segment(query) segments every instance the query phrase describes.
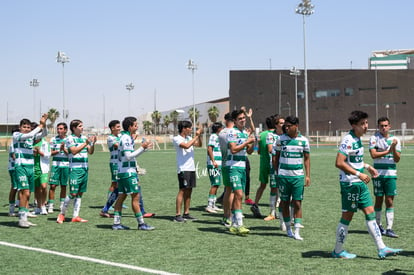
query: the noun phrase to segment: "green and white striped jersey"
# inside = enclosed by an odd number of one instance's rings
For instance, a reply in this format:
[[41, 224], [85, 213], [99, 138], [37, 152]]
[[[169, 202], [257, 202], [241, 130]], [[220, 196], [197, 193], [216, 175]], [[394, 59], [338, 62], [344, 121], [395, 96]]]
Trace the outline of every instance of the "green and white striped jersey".
[[[396, 164], [393, 157], [393, 152], [380, 158], [376, 158], [372, 161], [374, 161], [374, 168], [377, 169], [380, 177], [393, 178], [397, 178], [397, 173]], [[375, 149], [379, 152], [383, 152], [388, 150], [393, 141], [393, 139], [397, 139], [396, 151], [401, 153], [401, 143], [399, 139], [392, 135], [386, 138], [378, 131], [375, 135], [371, 136], [369, 142], [369, 149]]]
[[[221, 167], [222, 161], [222, 156], [220, 148], [219, 139], [218, 135], [216, 133], [212, 133], [209, 139], [208, 146], [210, 146], [212, 147], [214, 159], [219, 166], [220, 167]], [[207, 165], [213, 165], [209, 155], [207, 153]]]
[[282, 134], [276, 141], [276, 151], [280, 152], [278, 172], [278, 176], [281, 178], [298, 177], [304, 177], [304, 153], [310, 153], [310, 147], [308, 139], [300, 134], [299, 133], [297, 137], [293, 138], [286, 134]]
[[42, 137], [42, 133], [39, 133], [42, 129], [38, 127], [29, 133], [23, 134], [25, 133], [17, 132], [13, 133], [13, 145], [15, 160], [15, 166], [33, 166], [34, 164], [33, 146], [34, 140]]
[[234, 143], [237, 145], [239, 145], [243, 143], [248, 139], [248, 135], [247, 131], [243, 129], [241, 132], [237, 127], [233, 127], [235, 128], [230, 129], [227, 134], [227, 147], [226, 166], [230, 167], [237, 168], [245, 169], [246, 165], [246, 159], [247, 155], [246, 148], [244, 148], [238, 152], [234, 154], [231, 153], [230, 147], [230, 143]]
[[66, 144], [66, 141], [67, 137], [63, 138], [58, 137], [60, 136], [56, 136], [52, 138], [50, 142], [51, 150], [55, 151], [59, 150], [59, 153], [55, 154], [52, 159], [52, 167], [69, 167], [69, 159], [68, 157], [63, 150], [60, 150], [61, 146], [62, 143]]
[[118, 161], [119, 148], [118, 146], [116, 150], [114, 146], [116, 143], [119, 146], [120, 139], [120, 136], [117, 136], [110, 134], [107, 139], [107, 144], [110, 154], [110, 163], [118, 164]]
[[88, 168], [88, 154], [87, 147], [85, 147], [78, 153], [74, 155], [70, 152], [70, 148], [72, 147], [76, 147], [86, 142], [87, 141], [87, 137], [83, 135], [79, 136], [80, 137], [73, 135], [75, 134], [72, 134], [67, 137], [66, 142], [66, 147], [68, 148], [69, 152], [69, 167], [72, 169], [81, 169]]
[[128, 160], [125, 154], [127, 152], [133, 153], [134, 151], [134, 139], [133, 139], [128, 131], [122, 131], [121, 133], [118, 150], [118, 175], [117, 173], [118, 178], [129, 178], [129, 177], [137, 175], [137, 166], [136, 159], [134, 158]]
[[[360, 172], [363, 172], [364, 166], [364, 160], [363, 162], [364, 154], [364, 148], [360, 138], [356, 136], [352, 129], [343, 139], [339, 147], [338, 153], [343, 154], [346, 158], [346, 163], [354, 169]], [[340, 170], [340, 182], [346, 182], [350, 183], [355, 182], [361, 182], [358, 176], [346, 173], [342, 170]]]

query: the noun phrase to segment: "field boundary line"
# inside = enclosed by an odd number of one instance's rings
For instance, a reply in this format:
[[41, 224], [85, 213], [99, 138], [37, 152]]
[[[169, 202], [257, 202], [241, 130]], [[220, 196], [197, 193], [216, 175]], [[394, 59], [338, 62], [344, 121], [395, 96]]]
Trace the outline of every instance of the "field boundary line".
[[152, 269], [136, 266], [125, 264], [108, 261], [89, 257], [81, 256], [65, 253], [44, 249], [15, 244], [6, 242], [0, 241], [0, 245], [12, 247], [21, 249], [34, 251], [44, 253], [51, 254], [64, 257], [69, 258], [86, 261], [107, 265], [124, 268], [134, 270], [140, 271], [148, 273], [164, 275], [179, 275], [175, 273], [171, 273], [159, 270]]

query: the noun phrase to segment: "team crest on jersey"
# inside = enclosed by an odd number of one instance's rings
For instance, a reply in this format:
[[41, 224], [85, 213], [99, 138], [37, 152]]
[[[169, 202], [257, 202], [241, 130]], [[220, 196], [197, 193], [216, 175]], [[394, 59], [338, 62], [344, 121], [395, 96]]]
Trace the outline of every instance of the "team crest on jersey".
[[300, 140], [298, 143], [299, 146], [302, 146], [302, 142]]

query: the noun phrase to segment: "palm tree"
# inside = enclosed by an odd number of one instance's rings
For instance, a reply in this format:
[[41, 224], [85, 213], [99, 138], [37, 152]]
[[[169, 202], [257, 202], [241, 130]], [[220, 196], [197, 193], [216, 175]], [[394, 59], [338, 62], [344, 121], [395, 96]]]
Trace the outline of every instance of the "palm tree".
[[151, 133], [151, 129], [153, 125], [154, 124], [150, 121], [143, 121], [143, 126], [145, 134], [150, 135]]
[[174, 134], [175, 136], [176, 134], [176, 130], [178, 122], [179, 113], [175, 110], [171, 112], [169, 116], [172, 124], [173, 124]]
[[168, 134], [168, 127], [171, 122], [171, 120], [169, 116], [170, 115], [165, 115], [163, 118], [163, 125], [165, 128], [165, 134]]
[[162, 116], [160, 112], [156, 110], [151, 114], [152, 121], [153, 119], [154, 127], [154, 134], [157, 134], [157, 130], [160, 124], [161, 118]]
[[[193, 109], [193, 107], [191, 107], [188, 112], [190, 120], [194, 123], [194, 112], [195, 114], [195, 123], [197, 126], [199, 117], [200, 114], [198, 109], [197, 108]], [[196, 111], [193, 111], [194, 110]]]
[[219, 118], [220, 113], [219, 109], [214, 105], [212, 106], [208, 109], [208, 115], [211, 122], [213, 123], [217, 122], [218, 116]]
[[50, 120], [50, 122], [47, 126], [49, 132], [53, 132], [55, 120], [56, 121], [58, 117], [59, 119], [60, 114], [58, 110], [54, 108], [52, 108], [47, 112], [48, 116], [48, 120]]

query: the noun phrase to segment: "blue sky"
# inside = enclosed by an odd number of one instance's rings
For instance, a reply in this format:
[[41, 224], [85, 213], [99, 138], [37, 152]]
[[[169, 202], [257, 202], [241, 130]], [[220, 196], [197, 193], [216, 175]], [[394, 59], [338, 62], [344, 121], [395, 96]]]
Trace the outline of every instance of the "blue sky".
[[[191, 57], [199, 67], [195, 74], [195, 99], [196, 103], [229, 96], [229, 70], [270, 69], [289, 69], [293, 66], [303, 69], [303, 44], [302, 17], [294, 12], [299, 0], [260, 1], [228, 0], [193, 1], [185, 0], [122, 1], [92, 0], [52, 1], [6, 0], [1, 3], [0, 16], [0, 56], [2, 64], [0, 68], [1, 89], [0, 122], [16, 122], [25, 116], [32, 120], [35, 108], [37, 121], [41, 107], [44, 112], [51, 108], [62, 109], [62, 65], [57, 63], [55, 58], [58, 51], [64, 51], [72, 60], [65, 65], [65, 99], [70, 119], [79, 118], [88, 126], [102, 127], [104, 112], [107, 121], [111, 119], [121, 119], [128, 114], [128, 105], [133, 110], [132, 114], [137, 116], [145, 112], [153, 111], [155, 103], [158, 110], [163, 111], [192, 104], [192, 75], [185, 65]], [[334, 69], [359, 68], [366, 69], [371, 51], [378, 50], [414, 48], [414, 39], [410, 26], [414, 0], [393, 1], [379, 0], [314, 1], [315, 13], [306, 19], [307, 51], [307, 69]], [[28, 84], [34, 77], [41, 83], [35, 90]], [[136, 86], [129, 97], [125, 85], [131, 82]]]

